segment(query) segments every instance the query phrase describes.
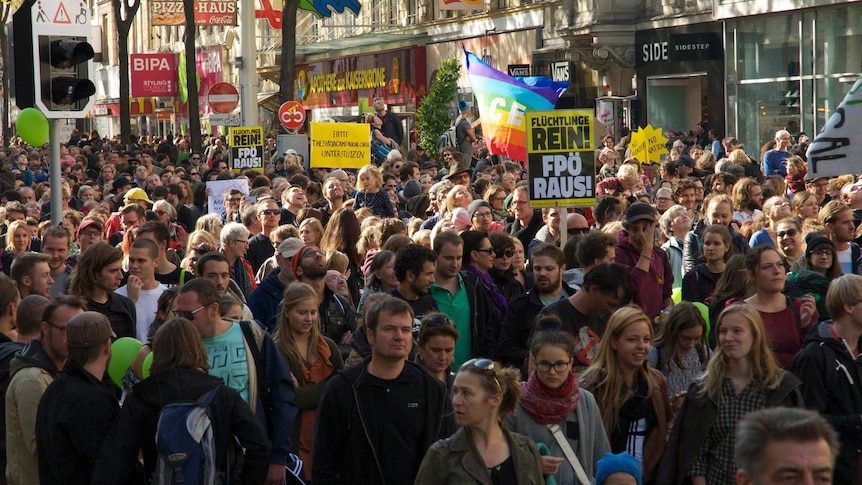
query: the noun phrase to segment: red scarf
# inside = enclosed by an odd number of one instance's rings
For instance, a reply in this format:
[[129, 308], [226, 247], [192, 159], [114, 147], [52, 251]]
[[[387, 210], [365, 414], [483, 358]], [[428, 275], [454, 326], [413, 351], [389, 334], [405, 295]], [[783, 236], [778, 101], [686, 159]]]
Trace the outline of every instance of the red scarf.
[[520, 404], [533, 418], [537, 423], [545, 425], [561, 423], [576, 407], [580, 398], [579, 386], [574, 374], [570, 373], [567, 380], [560, 388], [554, 389], [547, 387], [538, 379], [535, 370], [522, 388]]

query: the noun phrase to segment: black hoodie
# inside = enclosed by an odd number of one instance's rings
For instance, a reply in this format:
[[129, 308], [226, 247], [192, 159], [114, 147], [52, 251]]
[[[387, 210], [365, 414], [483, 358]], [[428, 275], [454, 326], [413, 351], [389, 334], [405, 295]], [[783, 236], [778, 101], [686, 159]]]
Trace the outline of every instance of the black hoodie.
[[835, 470], [834, 483], [859, 483], [860, 472], [858, 459], [862, 453], [862, 355], [854, 358], [843, 341], [837, 339], [831, 331], [832, 321], [826, 321], [816, 326], [809, 334], [803, 347], [795, 357], [789, 369], [802, 380], [802, 392], [807, 407], [817, 411], [826, 418], [840, 435], [841, 448]]
[[[194, 400], [215, 387], [219, 387], [209, 407], [209, 412], [213, 428], [213, 438], [216, 444], [216, 465], [218, 469], [218, 483], [235, 483], [224, 479], [225, 475], [239, 476], [238, 484], [258, 484], [264, 482], [268, 469], [269, 444], [266, 432], [249, 407], [236, 391], [224, 385], [220, 379], [200, 371], [185, 369], [169, 369], [153, 375], [137, 384], [126, 398], [116, 422], [104, 442], [102, 452], [93, 472], [93, 484], [132, 483], [139, 449], [143, 451], [145, 474], [148, 480], [156, 469], [157, 455], [155, 444], [156, 429], [160, 411], [164, 406], [173, 402]], [[244, 450], [241, 470], [228, 471], [228, 448], [235, 443], [234, 436]]]

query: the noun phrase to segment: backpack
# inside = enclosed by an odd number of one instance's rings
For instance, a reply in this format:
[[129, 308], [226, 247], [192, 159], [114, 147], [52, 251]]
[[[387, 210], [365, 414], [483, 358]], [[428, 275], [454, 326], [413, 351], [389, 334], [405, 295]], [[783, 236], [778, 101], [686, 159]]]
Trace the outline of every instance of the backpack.
[[458, 149], [457, 137], [456, 133], [457, 123], [446, 130], [436, 139], [436, 143], [437, 151], [441, 151], [445, 149]]
[[391, 150], [391, 148], [378, 140], [374, 140], [372, 143], [372, 160], [374, 164], [378, 166], [382, 164], [386, 159]]
[[216, 450], [208, 408], [219, 387], [216, 387], [200, 396], [196, 401], [178, 401], [164, 406], [159, 414], [156, 436], [156, 444], [158, 460], [155, 476], [152, 483], [161, 485], [176, 484], [196, 485], [201, 484], [215, 484], [216, 476], [215, 454]]

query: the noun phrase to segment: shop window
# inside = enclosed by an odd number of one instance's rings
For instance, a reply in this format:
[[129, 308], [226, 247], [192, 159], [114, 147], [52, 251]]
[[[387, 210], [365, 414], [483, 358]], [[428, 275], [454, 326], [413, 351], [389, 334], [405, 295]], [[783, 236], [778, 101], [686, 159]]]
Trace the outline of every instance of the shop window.
[[845, 7], [824, 10], [816, 12], [816, 48], [815, 52], [816, 60], [815, 71], [827, 75], [835, 74], [856, 73], [862, 71], [862, 53], [859, 48], [862, 44], [862, 32], [859, 27], [862, 23], [862, 10], [857, 5], [851, 8]]
[[[738, 99], [736, 109], [739, 124], [735, 135], [744, 144], [746, 153], [756, 158], [759, 157], [762, 145], [773, 138], [776, 131], [784, 129], [794, 134], [807, 130], [805, 126], [810, 126], [813, 108], [811, 101], [812, 81], [794, 81], [792, 82], [770, 82], [742, 85], [738, 86]], [[805, 99], [809, 100], [806, 104]]]
[[654, 128], [660, 128], [665, 132], [669, 131], [686, 133], [698, 123], [704, 119], [706, 107], [707, 81], [706, 74], [697, 74], [689, 76], [657, 78], [647, 78], [648, 115], [647, 120]]
[[751, 19], [738, 22], [736, 31], [737, 41], [737, 56], [738, 62], [736, 68], [741, 79], [779, 78], [799, 75], [800, 60], [801, 14], [794, 14]]

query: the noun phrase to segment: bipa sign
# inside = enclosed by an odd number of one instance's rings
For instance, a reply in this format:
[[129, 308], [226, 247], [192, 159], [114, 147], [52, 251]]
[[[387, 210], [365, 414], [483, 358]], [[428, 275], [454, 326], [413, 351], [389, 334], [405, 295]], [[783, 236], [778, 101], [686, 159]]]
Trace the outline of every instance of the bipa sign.
[[172, 53], [160, 53], [156, 54], [130, 54], [131, 96], [136, 97], [170, 97], [176, 94], [177, 75], [176, 56]]

